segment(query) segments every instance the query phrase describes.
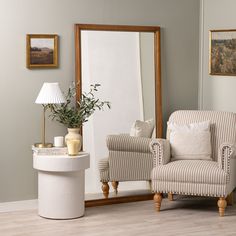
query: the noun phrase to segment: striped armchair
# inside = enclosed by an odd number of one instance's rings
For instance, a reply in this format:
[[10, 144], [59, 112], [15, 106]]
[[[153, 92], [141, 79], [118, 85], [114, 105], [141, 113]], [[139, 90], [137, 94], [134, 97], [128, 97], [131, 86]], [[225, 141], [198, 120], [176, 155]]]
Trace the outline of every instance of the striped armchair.
[[185, 160], [171, 161], [169, 137], [170, 131], [167, 129], [167, 139], [156, 139], [151, 142], [150, 146], [154, 156], [154, 167], [151, 174], [152, 184], [152, 188], [155, 193], [154, 198], [157, 211], [160, 211], [162, 197], [162, 193], [168, 193], [169, 200], [173, 200], [173, 194], [208, 196], [220, 198], [218, 199], [219, 214], [223, 217], [227, 202], [232, 204], [232, 192], [236, 185], [236, 159], [234, 159], [234, 146], [236, 142], [236, 114], [228, 112], [206, 111], [176, 111], [170, 116], [169, 121], [179, 124], [187, 124], [210, 120], [211, 124], [210, 126], [212, 151], [212, 155], [213, 161], [199, 160]]
[[102, 190], [105, 197], [108, 197], [109, 191], [109, 187], [108, 182], [111, 182], [115, 192], [117, 193], [118, 186], [119, 182], [126, 181], [151, 181], [151, 171], [153, 167], [153, 155], [149, 147], [151, 140], [150, 138], [138, 137], [132, 137], [128, 135], [108, 135], [107, 140], [107, 145], [109, 152], [109, 158], [101, 159], [99, 163], [100, 180], [102, 183]]

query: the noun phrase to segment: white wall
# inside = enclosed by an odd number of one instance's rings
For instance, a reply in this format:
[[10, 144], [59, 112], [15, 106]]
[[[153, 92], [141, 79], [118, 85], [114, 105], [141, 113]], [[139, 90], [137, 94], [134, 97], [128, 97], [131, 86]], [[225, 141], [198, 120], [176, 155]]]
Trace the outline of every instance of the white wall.
[[201, 109], [218, 110], [229, 111], [236, 112], [236, 105], [235, 107], [236, 95], [235, 89], [236, 87], [236, 76], [221, 76], [209, 75], [208, 63], [209, 61], [209, 30], [222, 29], [235, 29], [236, 13], [235, 15], [236, 1], [234, 0], [206, 0], [201, 2], [202, 5], [201, 10], [201, 18], [202, 22], [201, 27], [201, 55], [200, 79], [199, 100], [199, 106]]
[[[0, 148], [1, 152], [0, 159], [0, 202], [35, 198], [37, 194], [37, 187], [36, 174], [32, 167], [31, 144], [40, 139], [40, 129], [41, 107], [33, 103], [40, 88], [45, 81], [53, 82], [58, 81], [64, 90], [74, 78], [74, 42], [73, 23], [80, 23], [147, 25], [161, 25], [161, 37], [163, 101], [164, 122], [173, 110], [180, 109], [195, 109], [197, 105], [198, 61], [199, 17], [199, 0], [193, 0], [108, 0], [20, 0], [0, 0], [0, 7], [0, 99], [1, 114], [0, 119]], [[26, 69], [25, 63], [26, 33], [55, 33], [60, 36], [59, 59], [60, 65], [59, 69], [33, 70]], [[48, 140], [52, 140], [53, 135], [60, 135], [65, 133], [65, 128], [48, 121]], [[221, 14], [227, 18], [227, 14]], [[231, 13], [233, 8], [229, 9]]]
[[[129, 133], [133, 122], [137, 119], [143, 119], [143, 109], [141, 87], [140, 60], [140, 56], [139, 33], [131, 32], [92, 31], [83, 31], [81, 35], [82, 49], [82, 77], [84, 82], [82, 84], [82, 91], [85, 92], [89, 90], [89, 85], [99, 83], [101, 86], [95, 97], [111, 102], [111, 110], [105, 108], [102, 112], [97, 111], [95, 115], [83, 126], [83, 136], [84, 150], [91, 153], [90, 158], [91, 167], [86, 174], [86, 193], [93, 193], [100, 192], [101, 187], [99, 183], [98, 163], [100, 159], [108, 157], [108, 151], [106, 145], [106, 139], [107, 135], [112, 134]], [[121, 183], [119, 187], [120, 190], [140, 188], [143, 189], [143, 184], [132, 183], [128, 185]]]
[[143, 32], [139, 34], [140, 36], [140, 52], [141, 68], [142, 88], [143, 100], [144, 120], [153, 119], [155, 122], [155, 78], [154, 57], [154, 34], [152, 33], [145, 33]]

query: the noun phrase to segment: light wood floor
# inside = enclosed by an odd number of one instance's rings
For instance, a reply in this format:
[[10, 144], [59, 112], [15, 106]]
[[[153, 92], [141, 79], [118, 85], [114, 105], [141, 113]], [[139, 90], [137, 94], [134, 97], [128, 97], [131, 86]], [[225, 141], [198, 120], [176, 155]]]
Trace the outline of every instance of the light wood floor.
[[228, 235], [236, 236], [236, 205], [227, 207], [226, 213], [225, 217], [219, 217], [217, 210], [216, 201], [205, 199], [189, 199], [183, 198], [170, 203], [167, 199], [163, 199], [162, 210], [160, 213], [155, 212], [153, 201], [147, 201], [87, 208], [85, 216], [81, 218], [72, 220], [50, 220], [39, 217], [36, 210], [29, 210], [0, 213], [0, 236], [76, 236], [82, 236], [86, 235], [91, 236], [103, 235], [120, 236], [154, 235], [163, 236], [191, 236]]

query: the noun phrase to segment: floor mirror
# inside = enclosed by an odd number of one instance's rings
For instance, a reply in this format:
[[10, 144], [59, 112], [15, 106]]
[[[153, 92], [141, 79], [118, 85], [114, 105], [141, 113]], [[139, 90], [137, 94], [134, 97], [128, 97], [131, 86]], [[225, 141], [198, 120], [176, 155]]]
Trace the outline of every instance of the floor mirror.
[[147, 120], [151, 118], [155, 120], [155, 137], [162, 137], [162, 112], [161, 89], [161, 66], [160, 43], [160, 27], [156, 26], [143, 26], [109, 25], [75, 24], [75, 81], [78, 86], [76, 95], [78, 100], [84, 91], [88, 91], [90, 84], [100, 84], [99, 90], [96, 95], [103, 100], [111, 101], [111, 108], [96, 112], [83, 126], [82, 134], [83, 138], [83, 150], [90, 153], [90, 168], [86, 173], [85, 182], [86, 206], [100, 205], [151, 199], [153, 195], [147, 182], [125, 182], [120, 183], [118, 194], [111, 193], [108, 198], [104, 198], [101, 189], [101, 184], [99, 180], [98, 163], [101, 158], [107, 157], [108, 153], [106, 145], [106, 137], [110, 134], [129, 133], [132, 125], [135, 120]]

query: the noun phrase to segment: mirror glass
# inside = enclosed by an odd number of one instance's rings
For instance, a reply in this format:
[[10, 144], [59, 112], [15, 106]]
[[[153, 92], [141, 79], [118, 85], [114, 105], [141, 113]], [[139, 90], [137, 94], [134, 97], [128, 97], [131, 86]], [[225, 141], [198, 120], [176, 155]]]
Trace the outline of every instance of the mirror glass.
[[[83, 127], [83, 149], [90, 153], [90, 169], [86, 170], [86, 193], [96, 193], [101, 192], [101, 185], [99, 180], [98, 163], [100, 159], [108, 157], [108, 151], [106, 145], [106, 137], [110, 134], [129, 134], [132, 126], [135, 120], [146, 120], [153, 119], [155, 123], [155, 75], [154, 60], [154, 33], [150, 32], [134, 32], [83, 30], [81, 32], [81, 50], [82, 92], [89, 91], [90, 84], [101, 84], [96, 95], [99, 99], [111, 102], [111, 110], [106, 108], [102, 111], [96, 112]], [[149, 189], [149, 184], [145, 182], [121, 182], [119, 185], [119, 190]]]
[[82, 132], [83, 140], [83, 149], [90, 153], [90, 169], [86, 170], [86, 206], [91, 206], [152, 199], [153, 197], [150, 191], [149, 183], [144, 181], [138, 182], [134, 181], [130, 182], [119, 182], [118, 194], [114, 193], [110, 182], [110, 193], [107, 199], [102, 193], [98, 168], [99, 160], [108, 158], [108, 150], [106, 146], [106, 139], [108, 135], [115, 134], [115, 135], [124, 134], [129, 135], [133, 123], [137, 120], [146, 120], [153, 119], [157, 129], [153, 133], [153, 137], [162, 138], [162, 120], [161, 75], [160, 38], [160, 26], [138, 26], [116, 25], [75, 24], [75, 82], [78, 84], [76, 94], [78, 101], [83, 93], [89, 91], [90, 84], [100, 84], [99, 91], [95, 94], [98, 99], [111, 102], [111, 109], [104, 109], [104, 111], [98, 111], [84, 124]]

